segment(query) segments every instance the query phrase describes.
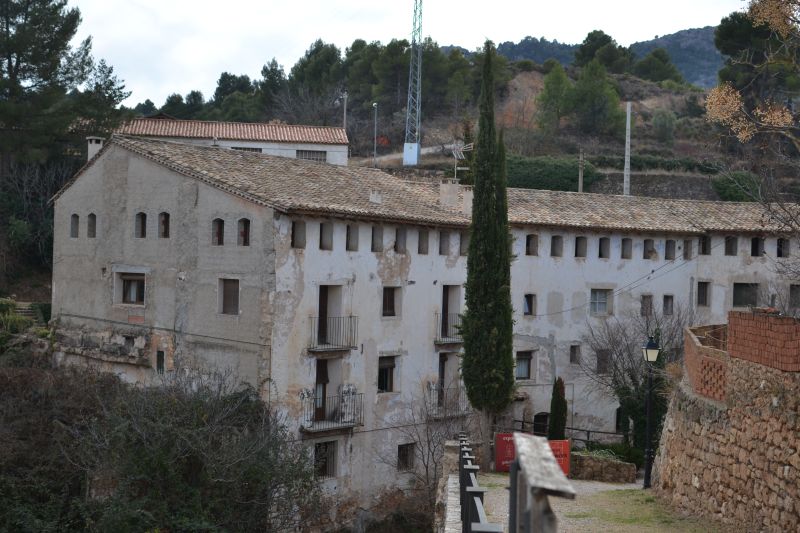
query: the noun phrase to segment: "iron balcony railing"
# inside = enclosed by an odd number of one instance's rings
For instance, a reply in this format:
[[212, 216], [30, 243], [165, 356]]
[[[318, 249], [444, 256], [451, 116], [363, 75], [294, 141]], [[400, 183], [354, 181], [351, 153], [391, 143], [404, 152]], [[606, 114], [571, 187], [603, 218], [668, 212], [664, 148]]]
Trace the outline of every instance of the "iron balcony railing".
[[320, 397], [314, 396], [309, 396], [301, 398], [303, 411], [302, 430], [309, 432], [313, 432], [352, 428], [352, 427], [363, 425], [363, 393], [345, 393], [336, 395]]
[[310, 317], [310, 332], [309, 349], [322, 351], [327, 350], [335, 350], [354, 349], [357, 343], [358, 317], [354, 316], [347, 316], [343, 317], [329, 317], [325, 318], [315, 317]]
[[446, 388], [437, 383], [429, 383], [428, 392], [428, 415], [434, 418], [440, 418], [460, 416], [471, 413], [472, 409], [467, 397], [465, 388], [461, 386]]
[[456, 313], [445, 314], [435, 313], [435, 319], [436, 327], [435, 342], [440, 343], [459, 343], [463, 341], [461, 333], [462, 318], [460, 314]]

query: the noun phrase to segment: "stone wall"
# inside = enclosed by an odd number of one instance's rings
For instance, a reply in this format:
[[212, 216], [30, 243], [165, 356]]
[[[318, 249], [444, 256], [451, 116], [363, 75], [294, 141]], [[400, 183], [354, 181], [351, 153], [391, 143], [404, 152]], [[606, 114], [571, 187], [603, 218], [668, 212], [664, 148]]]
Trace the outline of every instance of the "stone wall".
[[[665, 198], [675, 198], [718, 201], [719, 197], [713, 189], [711, 177], [703, 175], [690, 175], [670, 174], [659, 171], [651, 172], [631, 172], [631, 194], [635, 196], [643, 196]], [[607, 194], [623, 194], [623, 172], [609, 172], [607, 176], [593, 183], [588, 192]]]
[[685, 512], [709, 516], [743, 531], [796, 531], [800, 522], [800, 475], [800, 462], [798, 420], [800, 413], [800, 373], [784, 372], [731, 356], [728, 365], [728, 375], [723, 402], [714, 401], [695, 394], [688, 381], [684, 381], [676, 390], [671, 400], [655, 465], [654, 489], [663, 498]]
[[570, 459], [570, 479], [599, 481], [615, 483], [632, 483], [636, 481], [636, 474], [637, 470], [635, 464], [620, 461], [612, 459], [582, 454], [572, 452]]

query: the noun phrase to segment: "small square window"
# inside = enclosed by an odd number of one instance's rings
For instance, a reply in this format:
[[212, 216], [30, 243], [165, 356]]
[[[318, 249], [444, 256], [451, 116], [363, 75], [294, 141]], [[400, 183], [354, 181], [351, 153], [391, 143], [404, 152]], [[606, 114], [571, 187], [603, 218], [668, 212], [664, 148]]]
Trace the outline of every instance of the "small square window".
[[736, 256], [738, 253], [738, 238], [734, 236], [725, 236], [725, 256]]
[[676, 241], [672, 239], [665, 240], [665, 260], [674, 260], [676, 256]]
[[570, 345], [570, 364], [580, 364], [581, 360], [581, 345]]
[[399, 316], [399, 301], [398, 303], [400, 287], [383, 287], [383, 293], [382, 316], [387, 317], [392, 317]]
[[378, 380], [378, 393], [394, 392], [394, 380], [395, 360], [395, 356], [386, 356], [384, 357], [379, 357]]
[[563, 254], [563, 237], [559, 235], [551, 236], [551, 248], [550, 252], [551, 257], [561, 257]]
[[319, 249], [322, 250], [328, 250], [328, 251], [333, 249], [333, 224], [330, 222], [322, 222], [319, 226]]
[[621, 259], [632, 259], [632, 238], [623, 238], [621, 242]]
[[219, 307], [218, 311], [220, 314], [233, 315], [239, 315], [239, 279], [219, 279], [219, 292], [220, 296], [219, 301]]
[[668, 316], [673, 315], [674, 311], [674, 299], [673, 295], [663, 295], [663, 315]]
[[575, 258], [585, 258], [587, 254], [587, 238], [584, 236], [577, 236], [575, 239]]
[[427, 255], [429, 247], [429, 230], [420, 228], [418, 232], [418, 255]]
[[710, 282], [702, 281], [698, 281], [697, 286], [697, 306], [706, 307], [710, 305]]
[[600, 316], [609, 315], [611, 311], [611, 289], [591, 289], [590, 296], [590, 314]]
[[761, 257], [764, 253], [764, 239], [760, 237], [753, 237], [751, 240], [751, 256], [756, 257]]
[[517, 380], [526, 380], [531, 378], [531, 373], [532, 351], [520, 351], [516, 353], [516, 359], [515, 376]]
[[536, 294], [524, 294], [523, 310], [523, 314], [527, 316], [535, 316], [537, 311], [536, 308]]
[[376, 253], [383, 252], [383, 226], [374, 225], [372, 228], [371, 251]]
[[122, 287], [121, 302], [125, 304], [144, 305], [145, 301], [145, 274], [122, 273], [119, 275]]
[[606, 349], [597, 350], [596, 355], [596, 374], [608, 374], [610, 370], [611, 358], [611, 351]]
[[398, 445], [397, 470], [400, 471], [410, 471], [414, 469], [415, 443], [409, 443], [405, 444]]
[[292, 221], [291, 236], [291, 247], [298, 249], [304, 249], [306, 245], [306, 226], [304, 221]]
[[711, 255], [711, 246], [712, 244], [711, 237], [707, 235], [699, 237], [699, 255]]
[[470, 239], [470, 234], [467, 232], [460, 232], [459, 251], [460, 256], [465, 256], [468, 254]]
[[733, 283], [733, 307], [756, 307], [758, 302], [758, 297], [759, 285], [756, 283]]
[[653, 260], [657, 258], [657, 254], [655, 246], [655, 241], [652, 239], [645, 239], [643, 243], [643, 259], [648, 260]]
[[641, 298], [640, 314], [647, 317], [652, 316], [653, 310], [653, 295], [642, 295]]
[[610, 258], [610, 238], [606, 237], [600, 237], [599, 242], [598, 257], [607, 259]]
[[395, 236], [394, 251], [398, 254], [406, 254], [406, 228], [402, 227], [397, 227], [396, 229]]
[[316, 476], [320, 478], [328, 478], [336, 476], [336, 441], [317, 442], [314, 446], [314, 467]]
[[538, 256], [538, 235], [534, 234], [526, 234], [526, 240], [525, 255], [534, 256]]
[[346, 251], [358, 251], [359, 241], [359, 226], [356, 224], [348, 224], [346, 227]]
[[439, 255], [449, 255], [450, 247], [450, 232], [443, 230], [439, 232]]

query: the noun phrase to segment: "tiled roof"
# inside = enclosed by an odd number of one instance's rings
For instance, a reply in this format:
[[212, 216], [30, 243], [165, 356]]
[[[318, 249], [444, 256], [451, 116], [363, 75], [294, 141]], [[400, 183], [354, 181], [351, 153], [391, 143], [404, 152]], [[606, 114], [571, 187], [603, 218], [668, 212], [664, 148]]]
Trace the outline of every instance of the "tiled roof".
[[335, 127], [307, 126], [263, 123], [249, 123], [185, 120], [166, 118], [137, 118], [121, 125], [117, 131], [121, 134], [151, 137], [220, 139], [229, 140], [274, 142], [285, 143], [348, 144], [345, 128]]
[[[437, 184], [408, 181], [377, 170], [361, 167], [346, 167], [247, 152], [114, 135], [103, 151], [115, 144], [176, 171], [257, 203], [288, 213], [301, 213], [458, 227], [467, 227], [470, 218], [461, 212], [464, 189], [460, 190], [456, 207], [446, 208], [439, 201], [439, 188]], [[658, 233], [700, 234], [708, 232], [778, 232], [779, 228], [769, 224], [762, 207], [756, 203], [718, 202], [521, 189], [508, 189], [510, 224], [579, 228], [601, 231], [634, 231]]]

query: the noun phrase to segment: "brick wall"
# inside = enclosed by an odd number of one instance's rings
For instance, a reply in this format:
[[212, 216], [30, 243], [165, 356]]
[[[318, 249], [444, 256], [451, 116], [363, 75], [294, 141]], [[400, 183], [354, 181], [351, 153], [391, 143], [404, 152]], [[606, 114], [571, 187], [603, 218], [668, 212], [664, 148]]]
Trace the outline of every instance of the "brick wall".
[[728, 351], [731, 357], [745, 360], [788, 372], [800, 372], [800, 322], [793, 318], [779, 316], [761, 312], [737, 312], [731, 311], [729, 316]]
[[685, 345], [684, 356], [684, 361], [688, 380], [695, 393], [719, 401], [725, 401], [728, 377], [729, 355], [724, 351], [713, 346], [724, 346], [725, 332], [725, 326], [704, 326], [698, 328], [686, 329], [684, 336]]

